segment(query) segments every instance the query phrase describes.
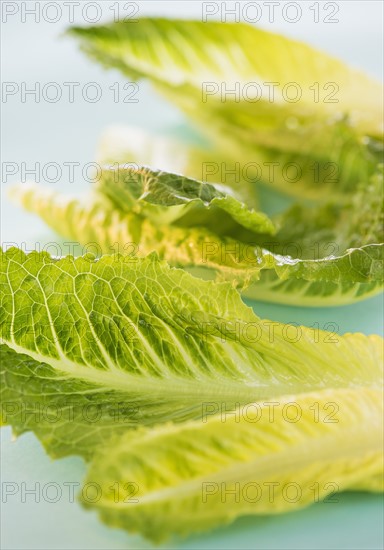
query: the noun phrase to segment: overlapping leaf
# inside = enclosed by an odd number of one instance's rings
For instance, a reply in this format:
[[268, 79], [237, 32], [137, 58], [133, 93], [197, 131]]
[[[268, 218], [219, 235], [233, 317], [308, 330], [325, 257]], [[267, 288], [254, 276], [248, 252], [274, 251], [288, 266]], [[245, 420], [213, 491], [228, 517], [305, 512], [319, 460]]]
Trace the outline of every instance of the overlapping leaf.
[[[292, 337], [288, 326], [259, 319], [242, 301], [238, 293], [227, 283], [218, 284], [197, 279], [182, 270], [172, 269], [153, 255], [145, 259], [110, 256], [95, 261], [85, 257], [54, 260], [45, 253], [24, 254], [15, 248], [1, 255], [1, 281], [2, 397], [4, 417], [19, 433], [29, 429], [35, 430], [49, 451], [56, 456], [76, 452], [89, 457], [95, 447], [105, 443], [108, 436], [138, 425], [201, 417], [205, 403], [219, 403], [230, 409], [240, 404], [285, 394], [294, 394], [317, 389], [361, 386], [380, 387], [382, 342], [379, 337], [357, 334], [338, 337], [335, 343], [327, 332], [314, 333], [314, 329], [300, 327]], [[31, 412], [38, 404], [52, 409], [35, 417]]]
[[[158, 542], [174, 535], [184, 536], [196, 532], [204, 531], [232, 521], [241, 515], [264, 515], [292, 511], [323, 499], [335, 491], [356, 488], [379, 487], [383, 468], [382, 393], [366, 389], [354, 390], [342, 389], [285, 397], [276, 402], [272, 422], [270, 403], [258, 404], [240, 411], [238, 415], [217, 415], [209, 417], [205, 422], [197, 421], [142, 430], [133, 435], [128, 433], [114, 440], [112, 449], [105, 450], [95, 457], [88, 474], [87, 481], [100, 483], [100, 499], [95, 504], [83, 498], [85, 506], [98, 509], [102, 519], [108, 524], [144, 534], [148, 538]], [[315, 402], [322, 412], [316, 421], [313, 417]], [[337, 415], [328, 415], [331, 404], [339, 406]]]
[[[161, 257], [174, 265], [192, 269], [204, 277], [218, 276], [232, 281], [251, 296], [267, 300], [308, 305], [332, 305], [352, 302], [380, 292], [383, 286], [382, 170], [345, 205], [341, 206], [335, 203], [320, 207], [295, 206], [277, 220], [278, 231], [276, 235], [268, 235], [272, 230], [272, 224], [258, 212], [251, 211], [230, 195], [224, 195], [205, 183], [209, 204], [221, 205], [217, 210], [202, 204], [199, 192], [203, 184], [171, 174], [160, 173], [166, 184], [161, 182], [155, 170], [105, 170], [99, 188], [103, 193], [83, 201], [63, 197], [38, 186], [19, 185], [12, 192], [15, 199], [29, 210], [38, 214], [59, 233], [82, 244], [95, 243], [101, 252], [109, 253], [117, 248], [122, 252], [145, 255], [156, 250]], [[143, 179], [148, 178], [158, 193], [143, 193]], [[178, 189], [182, 181], [193, 182], [187, 192]], [[167, 225], [156, 223], [156, 217], [170, 221]], [[131, 189], [136, 190], [136, 199]]]
[[[135, 25], [122, 22], [101, 26], [70, 28], [70, 33], [78, 39], [84, 51], [107, 67], [116, 67], [132, 79], [150, 79], [158, 90], [187, 113], [193, 123], [198, 124], [213, 141], [215, 149], [223, 150], [226, 160], [248, 164], [279, 163], [279, 169], [269, 183], [291, 194], [316, 197], [327, 196], [331, 190], [340, 197], [351, 194], [360, 181], [368, 179], [383, 158], [383, 115], [382, 88], [380, 84], [337, 60], [302, 43], [243, 24], [141, 18]], [[287, 180], [281, 169], [292, 162], [299, 165], [301, 173], [296, 180]], [[329, 179], [329, 168], [336, 167], [336, 177]], [[296, 94], [291, 98], [292, 86]]]

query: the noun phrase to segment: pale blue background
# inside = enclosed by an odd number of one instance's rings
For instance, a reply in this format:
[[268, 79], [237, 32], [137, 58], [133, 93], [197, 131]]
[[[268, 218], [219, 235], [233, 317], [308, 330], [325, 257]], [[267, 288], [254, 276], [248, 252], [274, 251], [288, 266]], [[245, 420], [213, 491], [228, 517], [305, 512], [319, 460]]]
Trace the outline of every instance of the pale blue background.
[[[22, 104], [19, 97], [2, 104], [2, 162], [33, 163], [77, 161], [84, 164], [93, 160], [98, 137], [106, 126], [114, 123], [140, 125], [147, 128], [162, 129], [182, 124], [182, 117], [176, 110], [153, 94], [147, 85], [141, 85], [138, 105], [114, 104], [107, 88], [115, 82], [125, 83], [117, 72], [105, 72], [78, 53], [74, 42], [58, 38], [67, 25], [65, 19], [56, 24], [27, 22], [21, 23], [20, 18], [12, 17], [2, 30], [3, 80], [21, 82], [78, 81], [82, 83], [96, 81], [102, 84], [106, 97], [103, 101], [93, 104], [78, 100], [71, 104], [65, 101], [54, 104], [29, 102]], [[242, 518], [233, 525], [171, 546], [173, 548], [200, 549], [378, 549], [383, 547], [382, 500], [380, 496], [364, 494], [342, 494], [338, 503], [320, 503], [300, 512], [266, 519]], [[5, 549], [101, 549], [152, 548], [139, 537], [130, 537], [122, 531], [110, 529], [101, 524], [94, 513], [86, 512], [76, 503], [70, 503], [64, 498], [55, 504], [33, 502], [32, 496], [23, 504], [17, 495], [2, 504], [1, 547]], [[366, 70], [372, 75], [382, 79], [382, 39], [381, 35], [382, 3], [368, 1], [338, 2], [340, 23], [334, 24], [313, 24], [307, 2], [302, 2], [304, 17], [298, 24], [283, 23], [280, 16], [275, 24], [269, 25], [263, 16], [262, 26], [309, 42]], [[82, 482], [85, 468], [80, 458], [69, 458], [53, 462], [47, 456], [33, 435], [28, 434], [12, 442], [10, 429], [1, 429], [2, 443], [1, 481], [26, 482], [28, 489], [36, 483]], [[319, 310], [252, 303], [259, 316], [281, 321], [308, 324], [334, 322], [340, 327], [340, 333], [355, 331], [382, 333], [383, 298], [375, 298], [352, 306]], [[54, 240], [54, 235], [35, 217], [20, 211], [2, 199], [2, 241], [32, 246]], [[201, 2], [140, 2], [140, 14], [179, 16], [200, 18]], [[63, 180], [56, 186], [66, 191], [77, 191], [86, 187], [78, 176], [76, 184], [69, 185]], [[108, 2], [104, 2], [104, 12], [108, 15]], [[20, 180], [17, 175], [8, 182]]]

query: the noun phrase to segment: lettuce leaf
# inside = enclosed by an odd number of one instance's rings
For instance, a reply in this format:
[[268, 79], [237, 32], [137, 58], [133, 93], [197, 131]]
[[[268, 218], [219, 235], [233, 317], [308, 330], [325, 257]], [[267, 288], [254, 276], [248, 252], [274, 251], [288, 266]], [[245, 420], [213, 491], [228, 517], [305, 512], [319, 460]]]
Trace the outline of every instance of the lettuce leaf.
[[[373, 174], [378, 163], [383, 161], [383, 90], [380, 84], [336, 59], [305, 44], [243, 24], [141, 18], [134, 26], [120, 21], [107, 25], [70, 29], [69, 33], [79, 40], [81, 47], [87, 54], [107, 67], [117, 68], [131, 79], [149, 79], [158, 91], [187, 113], [193, 123], [197, 124], [227, 159], [244, 165], [250, 163], [278, 162], [281, 168], [268, 183], [297, 196], [302, 196], [308, 186], [308, 196], [327, 196], [331, 187], [339, 196], [352, 194], [358, 183]], [[304, 174], [295, 181], [288, 181], [280, 171], [292, 158]], [[285, 95], [290, 84], [300, 91], [295, 102]], [[328, 164], [336, 164], [336, 181], [327, 181]], [[316, 164], [326, 175], [319, 180], [312, 172]], [[254, 97], [254, 86], [260, 86], [259, 96]]]
[[[306, 107], [305, 115], [313, 115], [321, 111], [332, 113], [353, 112], [354, 125], [364, 133], [378, 137], [382, 128], [378, 115], [382, 106], [380, 95], [381, 85], [360, 72], [350, 68], [340, 61], [303, 43], [244, 24], [227, 23], [155, 18], [141, 18], [134, 26], [121, 21], [102, 26], [74, 27], [67, 31], [79, 40], [81, 48], [89, 55], [108, 67], [116, 67], [132, 78], [149, 78], [156, 84], [176, 96], [172, 88], [178, 91], [184, 86], [196, 89], [201, 100], [201, 83], [209, 81], [241, 82], [278, 81], [278, 100], [274, 106], [270, 100], [262, 101], [262, 108], [269, 108], [273, 111], [283, 110], [281, 87], [294, 78], [301, 86], [303, 96], [301, 103], [291, 102], [288, 110], [300, 112]], [[314, 81], [324, 82], [324, 79], [342, 84], [340, 92], [340, 101], [329, 102], [315, 101], [313, 91], [309, 88]], [[183, 46], [181, 55], [178, 43]], [[364, 104], [360, 94], [364, 94]], [[306, 70], [309, 64], [312, 71]]]
[[[248, 102], [211, 97], [196, 120], [212, 140], [208, 149], [179, 145], [171, 168], [121, 165], [114, 151], [95, 190], [83, 199], [67, 199], [43, 188], [22, 185], [12, 191], [17, 200], [40, 215], [57, 231], [86, 245], [93, 243], [101, 254], [118, 250], [114, 255], [53, 258], [46, 253], [24, 254], [20, 249], [0, 250], [1, 306], [0, 310], [1, 424], [10, 424], [16, 435], [33, 430], [53, 458], [78, 453], [90, 463], [85, 486], [96, 483], [100, 494], [95, 501], [82, 490], [83, 505], [97, 509], [105, 523], [139, 533], [157, 542], [176, 534], [183, 536], [229, 522], [243, 514], [263, 515], [294, 510], [339, 490], [382, 490], [383, 453], [382, 424], [383, 339], [354, 333], [338, 336], [320, 330], [264, 321], [242, 302], [236, 286], [257, 297], [290, 303], [300, 297], [302, 305], [344, 303], [376, 293], [383, 285], [382, 175], [372, 175], [382, 154], [379, 90], [376, 83], [307, 46], [245, 26], [144, 19], [129, 33], [124, 23], [73, 31], [90, 55], [136, 79], [150, 78], [158, 90], [192, 116], [198, 112], [203, 84], [245, 85], [279, 77], [278, 101]], [[215, 163], [273, 158], [285, 163], [294, 158], [307, 168], [291, 192], [320, 199], [330, 187], [310, 183], [311, 162], [340, 161], [341, 175], [334, 187], [333, 202], [319, 207], [297, 205], [273, 221], [259, 210], [251, 185], [240, 187], [237, 176], [231, 176], [229, 188], [221, 178], [213, 186], [197, 174], [211, 155]], [[314, 103], [305, 63], [314, 65], [312, 75], [325, 90], [324, 78], [341, 78], [341, 104]], [[305, 93], [298, 103], [284, 103], [282, 85], [292, 70]], [[204, 281], [167, 264], [163, 259], [208, 278], [227, 279], [232, 283]], [[288, 486], [294, 486], [296, 498], [288, 498]], [[294, 421], [286, 410], [301, 411]], [[165, 149], [169, 154], [175, 145], [167, 141]], [[271, 183], [282, 189], [282, 177]], [[197, 52], [195, 38], [200, 37], [202, 46]], [[363, 92], [370, 104], [362, 106]], [[178, 162], [184, 175], [173, 168]]]
[[148, 132], [139, 127], [123, 126], [118, 125], [107, 128], [100, 138], [97, 153], [97, 161], [100, 165], [113, 168], [120, 164], [131, 166], [149, 166], [167, 172], [182, 174], [190, 178], [213, 184], [223, 184], [243, 202], [251, 208], [258, 208], [258, 199], [253, 174], [247, 179], [243, 178], [239, 163], [228, 164], [228, 156], [204, 143], [202, 136], [188, 136], [184, 127], [181, 136], [174, 135], [181, 132], [175, 128], [171, 134], [165, 130], [160, 134]]
[[[93, 195], [81, 198], [62, 195], [44, 186], [33, 184], [14, 185], [10, 190], [10, 196], [13, 201], [21, 205], [27, 210], [37, 214], [52, 228], [59, 234], [81, 244], [86, 249], [97, 250], [98, 254], [122, 253], [129, 257], [145, 256], [155, 250], [162, 259], [176, 266], [200, 268], [202, 277], [214, 278], [218, 273], [221, 279], [227, 279], [240, 286], [247, 285], [251, 279], [257, 279], [263, 263], [263, 257], [255, 257], [254, 249], [247, 251], [247, 245], [228, 237], [219, 238], [218, 235], [201, 227], [187, 228], [170, 225], [157, 226], [146, 218], [134, 213], [124, 213], [116, 209], [105, 197]], [[246, 251], [250, 254], [247, 260]]]
[[[101, 450], [92, 463], [85, 482], [100, 484], [99, 498], [96, 503], [86, 498], [81, 499], [85, 506], [97, 510], [105, 523], [133, 532], [138, 532], [158, 543], [174, 535], [183, 536], [213, 528], [232, 521], [241, 515], [265, 515], [292, 511], [323, 499], [335, 491], [370, 486], [373, 480], [379, 480], [383, 470], [383, 434], [382, 425], [383, 405], [381, 392], [367, 389], [340, 389], [283, 397], [276, 402], [272, 422], [269, 403], [257, 404], [238, 414], [210, 416], [206, 421], [192, 421], [176, 425], [164, 425], [150, 429], [142, 429], [134, 434], [127, 433], [115, 439], [110, 448]], [[337, 402], [339, 413], [336, 418], [327, 418], [326, 408]], [[319, 419], [313, 419], [313, 402], [318, 404], [321, 411]], [[371, 480], [365, 485], [364, 476]]]
[[174, 223], [183, 227], [202, 226], [208, 229], [215, 229], [220, 235], [240, 237], [244, 233], [242, 240], [248, 239], [255, 233], [262, 233], [273, 234], [275, 229], [271, 221], [264, 213], [250, 209], [228, 188], [221, 185], [213, 185], [180, 175], [144, 167], [136, 167], [120, 164], [112, 168], [105, 168], [101, 170], [98, 186], [99, 191], [109, 198], [112, 202], [114, 207], [122, 212], [139, 214], [157, 224], [167, 224]]
[[31, 253], [26, 255], [16, 248], [1, 254], [0, 280], [2, 289], [1, 326], [2, 420], [11, 424], [17, 434], [32, 429], [52, 456], [76, 453], [90, 459], [96, 447], [104, 446], [109, 436], [119, 434], [137, 425], [202, 418], [209, 403], [219, 404], [228, 410], [257, 400], [330, 388], [361, 387], [379, 388], [382, 381], [382, 338], [351, 333], [335, 338], [329, 333], [303, 327], [294, 328], [258, 318], [242, 301], [237, 291], [228, 283], [215, 283], [194, 278], [184, 271], [172, 268], [153, 255], [143, 259], [114, 255], [95, 260], [88, 257], [53, 259], [46, 253]]
[[[165, 135], [152, 134], [140, 128], [125, 126], [112, 126], [102, 134], [98, 149], [98, 161], [102, 164], [116, 165], [122, 163], [151, 166], [170, 172], [181, 173], [189, 177], [215, 184], [221, 183], [232, 189], [241, 196], [242, 200], [254, 208], [258, 206], [256, 194], [259, 185], [272, 186], [285, 194], [318, 202], [323, 202], [331, 197], [340, 204], [348, 201], [352, 193], [358, 190], [358, 182], [366, 182], [377, 169], [377, 164], [384, 159], [382, 147], [377, 140], [366, 140], [363, 147], [355, 146], [349, 136], [340, 137], [340, 147], [334, 147], [326, 159], [318, 159], [299, 152], [292, 153], [273, 148], [252, 145], [249, 140], [213, 146], [200, 135], [191, 140], [186, 129], [173, 131], [174, 135], [168, 130]], [[228, 135], [231, 141], [232, 130]]]
[[[204, 277], [230, 280], [249, 296], [264, 300], [305, 305], [335, 305], [349, 303], [379, 293], [383, 286], [383, 216], [381, 208], [383, 192], [382, 169], [344, 206], [334, 203], [318, 207], [295, 206], [276, 220], [277, 233], [271, 236], [272, 224], [258, 212], [250, 211], [233, 197], [217, 194], [202, 207], [201, 199], [195, 191], [205, 187], [210, 194], [210, 185], [196, 182], [189, 188], [196, 199], [190, 202], [184, 190], [179, 197], [180, 183], [185, 180], [179, 176], [161, 173], [167, 184], [162, 186], [157, 173], [146, 168], [144, 174], [153, 174], [155, 187], [160, 193], [143, 197], [143, 185], [140, 170], [129, 170], [128, 184], [123, 170], [116, 172], [105, 170], [106, 178], [99, 186], [99, 194], [82, 200], [66, 198], [39, 186], [18, 185], [12, 191], [13, 198], [28, 210], [37, 213], [57, 232], [82, 244], [95, 243], [101, 253], [120, 252], [144, 255], [154, 251], [171, 264], [193, 270], [194, 274]], [[156, 214], [173, 223], [166, 225], [156, 223]], [[220, 212], [209, 207], [212, 202], [220, 205]], [[223, 217], [222, 208], [227, 208], [230, 218]], [[163, 211], [174, 208], [177, 212], [169, 215]], [[137, 190], [136, 200], [129, 188]], [[185, 209], [192, 206], [191, 215]]]
[[[293, 267], [286, 257], [290, 276], [287, 279], [283, 264], [278, 272], [262, 271], [260, 281], [249, 290], [249, 296], [270, 301], [295, 304], [308, 302], [314, 305], [321, 305], [322, 301], [329, 299], [335, 303], [348, 303], [379, 292], [383, 289], [384, 252], [383, 173], [381, 168], [368, 184], [362, 185], [348, 203], [343, 205], [333, 202], [321, 207], [310, 207], [297, 204], [274, 220], [279, 228], [276, 234], [271, 238], [255, 240], [258, 245], [268, 248], [273, 253], [300, 259]], [[367, 282], [355, 285], [353, 281], [363, 280]], [[361, 277], [364, 270], [366, 275]]]

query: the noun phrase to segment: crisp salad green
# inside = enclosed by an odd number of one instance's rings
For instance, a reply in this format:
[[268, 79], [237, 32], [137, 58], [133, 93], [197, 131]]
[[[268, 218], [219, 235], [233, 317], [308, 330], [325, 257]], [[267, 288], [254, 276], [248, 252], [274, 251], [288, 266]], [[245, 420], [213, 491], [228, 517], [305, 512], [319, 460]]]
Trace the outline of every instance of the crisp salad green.
[[[299, 337], [288, 334], [287, 326], [258, 318], [230, 284], [199, 280], [182, 270], [169, 267], [154, 254], [143, 259], [106, 255], [98, 260], [88, 257], [53, 259], [46, 252], [25, 254], [16, 248], [1, 253], [1, 390], [3, 422], [11, 424], [16, 435], [32, 429], [53, 457], [78, 454], [91, 461], [89, 477], [102, 484], [132, 480], [139, 488], [137, 506], [123, 505], [107, 492], [96, 505], [105, 521], [158, 540], [173, 533], [183, 534], [211, 527], [251, 511], [248, 505], [229, 507], [212, 500], [208, 517], [201, 496], [202, 484], [210, 482], [242, 483], [300, 480], [307, 487], [305, 496], [298, 501], [297, 507], [310, 503], [308, 482], [334, 481], [341, 488], [380, 490], [380, 436], [383, 339], [355, 334], [337, 336], [300, 326]], [[304, 412], [300, 422], [291, 417], [282, 417], [283, 408], [289, 403]], [[269, 512], [285, 511], [293, 507], [279, 497]], [[278, 404], [276, 421], [266, 420], [268, 402]], [[263, 498], [254, 513], [268, 513], [267, 499]], [[256, 404], [262, 415], [259, 423], [253, 415]], [[224, 418], [217, 412], [239, 411]], [[148, 426], [148, 430], [133, 431], [141, 425]], [[336, 489], [331, 484], [322, 496]], [[314, 416], [315, 404], [319, 407], [319, 417]], [[176, 514], [183, 505], [183, 519]]]
[[[87, 54], [108, 68], [117, 68], [133, 80], [148, 79], [155, 89], [183, 111], [199, 129], [197, 138], [150, 134], [140, 129], [118, 128], [104, 134], [96, 157], [101, 166], [92, 188], [82, 196], [67, 196], [44, 185], [23, 182], [10, 188], [10, 199], [42, 218], [58, 234], [96, 253], [56, 257], [37, 251], [26, 254], [18, 248], [0, 250], [0, 306], [1, 424], [11, 426], [16, 436], [32, 430], [52, 458], [80, 455], [88, 466], [80, 499], [85, 507], [95, 509], [106, 524], [145, 536], [155, 542], [214, 528], [243, 515], [264, 515], [292, 511], [345, 490], [383, 491], [383, 339], [377, 335], [339, 334], [262, 319], [242, 301], [241, 294], [262, 300], [304, 306], [344, 305], [380, 293], [384, 283], [382, 86], [344, 63], [301, 43], [245, 25], [144, 18], [133, 25], [123, 22], [69, 30]], [[262, 196], [268, 185], [295, 198], [295, 203], [275, 215], [265, 211]], [[98, 498], [88, 498], [86, 486], [97, 486]], [[295, 168], [298, 177], [288, 176], [287, 165]], [[268, 171], [272, 163], [280, 166], [273, 176]]]
[[[344, 389], [304, 394], [295, 398], [295, 405], [303, 414], [299, 421], [289, 423], [284, 417], [283, 409], [292, 403], [292, 396], [282, 398], [276, 407], [273, 424], [268, 419], [268, 404], [260, 406], [260, 420], [254, 423], [243, 417], [238, 421], [232, 416], [223, 421], [220, 415], [210, 417], [206, 423], [191, 421], [178, 425], [165, 425], [153, 430], [143, 429], [135, 434], [127, 433], [112, 442], [112, 449], [105, 449], [91, 464], [87, 481], [101, 480], [102, 497], [96, 505], [85, 501], [87, 507], [96, 508], [106, 523], [140, 532], [158, 543], [173, 534], [183, 535], [204, 530], [228, 523], [240, 515], [264, 515], [292, 511], [312, 503], [316, 498], [322, 500], [336, 490], [357, 489], [380, 490], [380, 482], [372, 487], [370, 479], [378, 479], [382, 474], [382, 450], [383, 442], [381, 421], [382, 403], [380, 393], [365, 389], [355, 390]], [[340, 422], [320, 422], [315, 429], [311, 407], [315, 400], [321, 407], [336, 401], [340, 407]], [[125, 488], [117, 495], [107, 489], [116, 482]], [[135, 481], [124, 485], [126, 479]], [[363, 471], [368, 479], [361, 478]]]
[[[269, 183], [289, 193], [300, 196], [345, 196], [354, 191], [359, 183], [374, 173], [378, 162], [383, 162], [383, 85], [336, 59], [305, 44], [244, 24], [144, 18], [134, 25], [118, 22], [103, 26], [71, 28], [70, 34], [79, 40], [82, 50], [108, 68], [117, 68], [129, 78], [150, 80], [157, 91], [183, 110], [211, 140], [212, 155], [216, 156], [216, 151], [225, 152], [225, 159], [245, 163], [277, 162], [281, 165], [294, 161], [302, 167], [302, 174], [296, 182], [287, 182], [277, 169], [275, 177]], [[323, 173], [319, 183], [313, 175], [313, 165], [316, 161]], [[337, 164], [337, 178], [327, 177], [333, 172], [329, 162]]]
[[384, 248], [382, 199], [383, 195], [383, 172], [381, 168], [371, 179], [369, 185], [360, 188], [347, 204], [331, 203], [312, 207], [296, 205], [276, 219], [275, 225], [262, 213], [248, 208], [230, 191], [226, 193], [220, 188], [175, 174], [160, 172], [143, 167], [137, 168], [120, 165], [112, 169], [107, 167], [102, 170], [96, 192], [84, 198], [66, 197], [41, 186], [21, 184], [11, 189], [11, 196], [28, 210], [37, 213], [58, 233], [84, 245], [94, 242], [99, 246], [100, 252], [109, 253], [117, 249], [131, 254], [144, 255], [154, 251], [173, 265], [189, 268], [203, 277], [229, 279], [245, 291], [247, 296], [271, 301], [304, 305], [335, 305], [352, 302], [379, 293], [383, 287]]
[[[132, 79], [149, 79], [157, 90], [186, 112], [203, 133], [205, 143], [200, 145], [181, 138], [152, 136], [132, 131], [111, 133], [102, 138], [97, 159], [104, 167], [92, 193], [82, 201], [53, 194], [48, 190], [20, 186], [12, 192], [17, 201], [40, 216], [60, 234], [83, 245], [96, 241], [101, 252], [111, 252], [111, 247], [144, 255], [154, 250], [173, 265], [186, 268], [203, 277], [231, 280], [246, 296], [273, 302], [314, 306], [343, 305], [375, 295], [383, 289], [383, 146], [382, 85], [335, 59], [304, 44], [245, 25], [143, 18], [133, 25], [121, 22], [101, 26], [71, 29], [69, 33], [80, 41], [82, 49], [105, 66], [119, 69]], [[258, 180], [295, 196], [299, 201], [292, 208], [270, 220], [261, 212], [257, 194]], [[251, 85], [263, 88], [255, 101], [236, 89]], [[287, 87], [294, 85], [301, 91], [295, 102], [287, 94]], [[273, 98], [264, 88], [273, 82]], [[314, 83], [326, 93], [321, 96], [313, 89]], [[338, 89], [329, 97], [332, 82]], [[314, 203], [302, 202], [303, 197], [310, 197]]]

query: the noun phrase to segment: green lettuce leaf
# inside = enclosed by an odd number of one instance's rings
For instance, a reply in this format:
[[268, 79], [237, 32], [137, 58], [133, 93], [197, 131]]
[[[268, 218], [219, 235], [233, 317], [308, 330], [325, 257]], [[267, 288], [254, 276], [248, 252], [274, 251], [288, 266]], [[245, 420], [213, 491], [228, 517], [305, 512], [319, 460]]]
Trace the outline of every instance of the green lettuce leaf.
[[127, 126], [114, 126], [109, 128], [102, 134], [98, 149], [98, 163], [115, 166], [119, 163], [150, 166], [170, 172], [181, 173], [189, 177], [214, 184], [221, 183], [236, 191], [245, 202], [254, 208], [258, 206], [256, 192], [258, 185], [272, 186], [285, 194], [321, 202], [330, 199], [342, 203], [358, 188], [357, 182], [366, 182], [377, 167], [377, 163], [384, 158], [378, 141], [368, 140], [364, 147], [356, 148], [346, 135], [341, 141], [341, 149], [334, 147], [327, 159], [319, 160], [305, 154], [282, 151], [278, 149], [252, 145], [249, 140], [245, 142], [240, 141], [214, 147], [209, 143], [205, 143], [202, 136], [191, 141], [186, 128], [174, 132], [182, 135], [162, 135], [152, 134], [141, 129]]
[[172, 223], [185, 227], [195, 227], [202, 226], [208, 229], [214, 229], [222, 236], [235, 236], [247, 240], [255, 233], [262, 233], [273, 234], [276, 230], [267, 215], [249, 208], [234, 195], [230, 188], [219, 185], [213, 185], [180, 175], [144, 167], [136, 167], [119, 164], [112, 168], [108, 167], [101, 169], [98, 185], [98, 190], [111, 200], [115, 208], [123, 212], [139, 214], [157, 224], [168, 224]]
[[[253, 408], [240, 410], [238, 415], [232, 414], [211, 416], [205, 421], [192, 421], [176, 425], [164, 425], [150, 429], [142, 429], [134, 434], [127, 433], [115, 439], [108, 449], [103, 449], [92, 462], [86, 479], [86, 483], [99, 483], [99, 499], [82, 498], [84, 505], [98, 511], [102, 520], [108, 524], [141, 534], [158, 543], [174, 535], [183, 536], [210, 529], [229, 522], [242, 515], [266, 515], [292, 511], [323, 499], [335, 491], [371, 487], [376, 490], [372, 480], [378, 480], [383, 470], [383, 431], [382, 426], [383, 404], [381, 392], [368, 389], [340, 389], [283, 397], [276, 402], [272, 422], [270, 404], [254, 404]], [[329, 418], [326, 411], [332, 402], [339, 407], [337, 417]], [[314, 418], [314, 401], [321, 410], [319, 418]], [[370, 480], [365, 484], [364, 476]]]
[[242, 287], [258, 277], [263, 264], [263, 257], [255, 258], [254, 248], [248, 251], [248, 245], [227, 237], [218, 238], [218, 235], [201, 227], [186, 228], [173, 225], [158, 226], [140, 215], [133, 213], [124, 213], [116, 209], [105, 197], [94, 195], [81, 198], [62, 195], [44, 186], [33, 184], [14, 185], [10, 190], [10, 196], [13, 201], [21, 205], [27, 210], [37, 214], [52, 228], [59, 234], [81, 244], [85, 250], [89, 248], [98, 255], [116, 253], [122, 253], [129, 257], [145, 256], [154, 251], [172, 265], [199, 269], [199, 274], [204, 278], [213, 278], [218, 274], [220, 278], [229, 280]]
[[[382, 202], [382, 169], [344, 207], [334, 203], [318, 207], [295, 206], [276, 220], [278, 229], [275, 235], [265, 234], [262, 228], [273, 229], [269, 221], [257, 212], [247, 210], [240, 202], [228, 195], [224, 198], [217, 196], [212, 200], [232, 214], [229, 219], [202, 204], [200, 199], [189, 202], [185, 193], [179, 196], [178, 182], [185, 181], [179, 176], [169, 176], [176, 186], [163, 186], [155, 174], [154, 187], [160, 192], [153, 198], [149, 195], [143, 198], [140, 170], [128, 170], [129, 176], [127, 184], [124, 170], [116, 172], [107, 169], [107, 181], [100, 184], [99, 196], [89, 197], [83, 200], [66, 198], [42, 187], [22, 184], [12, 190], [12, 197], [28, 210], [37, 213], [57, 232], [82, 244], [95, 243], [101, 253], [120, 252], [143, 255], [155, 251], [172, 265], [191, 269], [196, 276], [229, 280], [245, 291], [247, 296], [269, 301], [307, 305], [336, 305], [348, 303], [377, 294], [383, 288], [383, 238], [381, 200]], [[156, 224], [156, 207], [165, 220], [169, 214], [163, 212], [165, 203], [176, 209], [173, 223], [166, 225]], [[187, 215], [185, 202], [189, 209], [197, 203], [199, 207]], [[137, 202], [129, 188], [137, 190]], [[194, 182], [194, 189], [200, 189], [203, 184]], [[170, 181], [165, 174], [165, 182]], [[175, 205], [178, 200], [183, 204]], [[205, 184], [207, 190], [212, 188]]]
[[229, 164], [227, 155], [211, 147], [199, 136], [188, 136], [184, 127], [181, 136], [174, 136], [181, 131], [174, 130], [170, 136], [165, 130], [161, 134], [149, 133], [138, 127], [122, 126], [112, 126], [103, 132], [98, 145], [97, 160], [100, 165], [114, 167], [123, 164], [127, 166], [148, 166], [168, 172], [179, 174], [214, 185], [221, 184], [234, 191], [241, 201], [246, 203], [250, 208], [259, 208], [254, 177], [251, 173], [249, 179], [245, 181], [239, 163]]
[[[84, 28], [76, 27], [69, 30], [70, 34], [78, 39], [83, 50], [105, 66], [117, 68], [131, 79], [149, 79], [158, 91], [187, 113], [192, 121], [199, 126], [228, 160], [240, 162], [242, 166], [251, 163], [279, 162], [280, 167], [275, 176], [266, 182], [295, 195], [302, 196], [308, 186], [308, 197], [327, 196], [330, 188], [339, 195], [350, 195], [360, 181], [368, 178], [383, 159], [383, 116], [382, 85], [334, 58], [305, 44], [243, 24], [141, 18], [135, 25], [122, 22]], [[296, 181], [287, 180], [282, 171], [291, 157], [303, 173]], [[286, 87], [293, 84], [300, 92], [297, 101], [286, 97]], [[329, 180], [329, 164], [336, 165], [336, 181]], [[312, 170], [325, 172], [321, 178], [313, 174]], [[255, 85], [260, 87], [259, 96], [254, 96]], [[274, 84], [274, 96], [270, 95], [270, 84]]]
[[[296, 204], [274, 221], [280, 229], [272, 238], [257, 239], [256, 243], [287, 259], [280, 268], [280, 271], [264, 270], [258, 283], [249, 290], [249, 296], [266, 299], [270, 301], [296, 304], [308, 301], [314, 305], [321, 305], [322, 301], [330, 299], [334, 303], [344, 303], [360, 299], [381, 291], [384, 283], [384, 249], [383, 174], [381, 168], [371, 179], [369, 183], [362, 186], [347, 204], [341, 205], [334, 202], [315, 208]], [[294, 266], [289, 263], [288, 253], [293, 260], [299, 257]], [[364, 277], [366, 283], [356, 285], [353, 281], [362, 281]]]
[[[67, 31], [79, 40], [82, 49], [92, 57], [106, 66], [118, 68], [133, 78], [150, 78], [159, 88], [164, 87], [174, 98], [183, 86], [196, 90], [201, 101], [201, 84], [205, 82], [278, 82], [277, 98], [281, 100], [283, 85], [294, 80], [303, 88], [301, 102], [283, 103], [277, 100], [275, 105], [268, 99], [261, 101], [261, 109], [268, 108], [273, 111], [285, 110], [287, 104], [290, 112], [302, 112], [305, 105], [304, 115], [316, 115], [320, 110], [329, 113], [352, 112], [354, 125], [364, 133], [379, 137], [382, 127], [378, 115], [382, 106], [380, 95], [381, 85], [360, 72], [350, 68], [340, 61], [303, 43], [244, 24], [239, 24], [155, 18], [141, 18], [134, 26], [121, 21], [102, 26], [74, 27]], [[314, 101], [314, 94], [310, 87], [315, 82], [325, 83], [325, 79], [340, 84], [340, 100], [332, 102]], [[183, 45], [183, 56], [178, 47], [178, 42]], [[222, 103], [219, 98], [216, 104]]]
[[33, 253], [26, 255], [16, 248], [1, 253], [1, 396], [3, 421], [11, 424], [17, 434], [33, 429], [51, 455], [58, 456], [74, 453], [90, 458], [96, 447], [104, 446], [108, 438], [138, 425], [203, 418], [208, 405], [222, 406], [228, 410], [257, 400], [330, 388], [361, 387], [379, 388], [382, 381], [382, 338], [352, 333], [339, 336], [309, 328], [289, 326], [261, 319], [243, 303], [237, 291], [228, 283], [215, 283], [194, 278], [183, 270], [171, 268], [154, 255], [143, 259], [113, 255], [94, 260], [89, 257], [53, 259], [46, 253]]

